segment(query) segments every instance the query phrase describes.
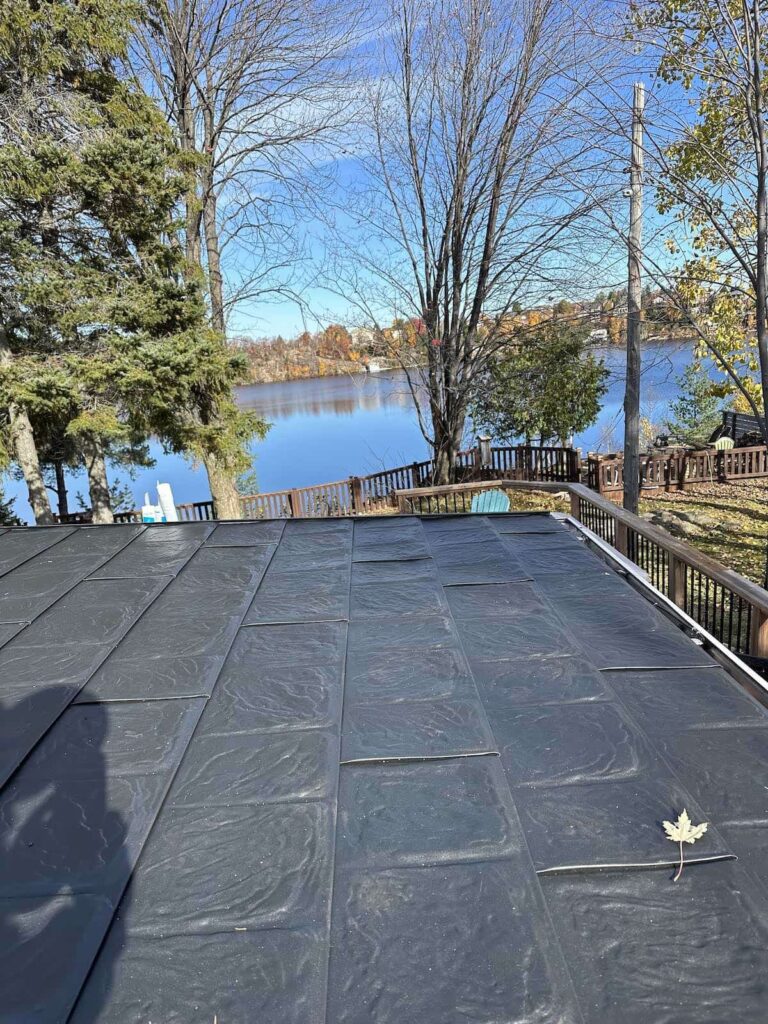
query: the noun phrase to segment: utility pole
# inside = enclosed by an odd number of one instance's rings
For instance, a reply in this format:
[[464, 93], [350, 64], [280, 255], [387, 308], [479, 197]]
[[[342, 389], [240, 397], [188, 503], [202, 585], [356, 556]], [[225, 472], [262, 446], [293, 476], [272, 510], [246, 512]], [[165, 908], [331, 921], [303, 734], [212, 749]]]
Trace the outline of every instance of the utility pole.
[[640, 82], [634, 84], [629, 198], [630, 196], [630, 219], [628, 241], [627, 349], [626, 378], [624, 404], [625, 423], [623, 472], [624, 476], [623, 507], [636, 515], [638, 511], [640, 480], [639, 444], [640, 424], [640, 400], [642, 297], [641, 264], [643, 186], [643, 138], [644, 84]]

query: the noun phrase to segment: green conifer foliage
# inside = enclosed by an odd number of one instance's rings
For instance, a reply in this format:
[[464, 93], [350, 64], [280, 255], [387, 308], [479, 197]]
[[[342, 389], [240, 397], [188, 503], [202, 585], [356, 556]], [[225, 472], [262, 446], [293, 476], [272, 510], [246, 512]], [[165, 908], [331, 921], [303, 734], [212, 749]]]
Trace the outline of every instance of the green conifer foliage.
[[188, 186], [183, 165], [170, 132], [155, 106], [121, 71], [120, 59], [139, 6], [129, 0], [20, 0], [0, 27], [0, 322], [6, 343], [6, 357], [0, 364], [0, 407], [25, 410], [31, 423], [55, 420], [81, 452], [88, 474], [95, 521], [111, 520], [104, 455], [156, 435], [171, 449], [202, 459], [214, 456], [232, 475], [248, 467], [247, 442], [266, 428], [256, 417], [239, 411], [232, 400], [232, 386], [244, 378], [244, 364], [210, 328], [199, 284], [188, 270], [178, 238], [177, 207]]

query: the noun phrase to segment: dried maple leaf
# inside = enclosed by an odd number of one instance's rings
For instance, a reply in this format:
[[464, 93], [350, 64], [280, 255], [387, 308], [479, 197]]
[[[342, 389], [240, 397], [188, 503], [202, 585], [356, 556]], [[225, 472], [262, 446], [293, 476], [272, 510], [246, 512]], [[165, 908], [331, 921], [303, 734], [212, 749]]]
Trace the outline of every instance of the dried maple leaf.
[[704, 835], [708, 827], [707, 822], [694, 826], [684, 808], [674, 824], [668, 820], [662, 823], [668, 839], [679, 844], [680, 852], [680, 865], [672, 881], [677, 881], [682, 873], [684, 860], [683, 843], [693, 843]]

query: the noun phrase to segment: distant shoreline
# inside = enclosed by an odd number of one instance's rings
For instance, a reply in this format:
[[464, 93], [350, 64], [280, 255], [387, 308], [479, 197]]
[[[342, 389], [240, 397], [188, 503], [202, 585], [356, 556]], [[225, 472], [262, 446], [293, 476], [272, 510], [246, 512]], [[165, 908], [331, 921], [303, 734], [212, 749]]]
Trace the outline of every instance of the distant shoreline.
[[[381, 365], [374, 369], [369, 369], [358, 362], [351, 361], [338, 364], [324, 373], [305, 374], [274, 376], [261, 379], [252, 378], [238, 387], [248, 387], [267, 384], [278, 384], [322, 380], [331, 378], [376, 376], [388, 373], [399, 372], [403, 369], [400, 365]], [[654, 345], [676, 345], [691, 344], [696, 340], [694, 336], [684, 337], [657, 337], [644, 339], [643, 346]], [[590, 350], [626, 351], [626, 341], [614, 344], [609, 341], [595, 339], [590, 344]]]
[[[370, 370], [362, 367], [357, 364], [351, 364], [350, 368], [340, 368], [332, 372], [308, 375], [275, 377], [268, 379], [252, 379], [237, 387], [242, 388], [271, 384], [278, 384], [297, 383], [330, 379], [341, 377], [363, 377], [372, 376], [376, 377], [390, 373], [400, 372], [404, 369], [400, 365], [384, 366]], [[409, 369], [416, 369], [419, 367], [412, 367]]]

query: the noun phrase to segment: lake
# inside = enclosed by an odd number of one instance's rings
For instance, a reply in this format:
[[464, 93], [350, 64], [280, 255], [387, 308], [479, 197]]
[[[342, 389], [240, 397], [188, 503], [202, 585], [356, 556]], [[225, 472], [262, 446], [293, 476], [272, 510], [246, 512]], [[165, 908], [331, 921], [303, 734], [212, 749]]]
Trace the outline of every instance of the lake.
[[[260, 491], [270, 491], [340, 479], [427, 458], [429, 449], [421, 434], [405, 377], [401, 372], [386, 372], [378, 374], [334, 377], [254, 385], [239, 389], [238, 400], [243, 407], [255, 410], [273, 425], [265, 440], [254, 444], [254, 466]], [[677, 391], [677, 380], [690, 360], [690, 343], [646, 344], [643, 352], [642, 413], [655, 423], [661, 423]], [[159, 479], [170, 483], [177, 503], [207, 499], [209, 493], [205, 471], [179, 456], [164, 453], [159, 444], [151, 445], [156, 467], [139, 471], [132, 482], [122, 470], [117, 473], [131, 486], [138, 507], [142, 502], [144, 491], [153, 489]], [[623, 349], [608, 348], [597, 352], [604, 356], [611, 374], [609, 388], [597, 423], [576, 438], [576, 445], [586, 450], [610, 451], [622, 446], [624, 369], [626, 356]], [[32, 522], [24, 484], [7, 478], [4, 485], [6, 497], [16, 497], [15, 510], [20, 517]], [[71, 475], [70, 507], [77, 510], [76, 492], [87, 494], [83, 473]]]

